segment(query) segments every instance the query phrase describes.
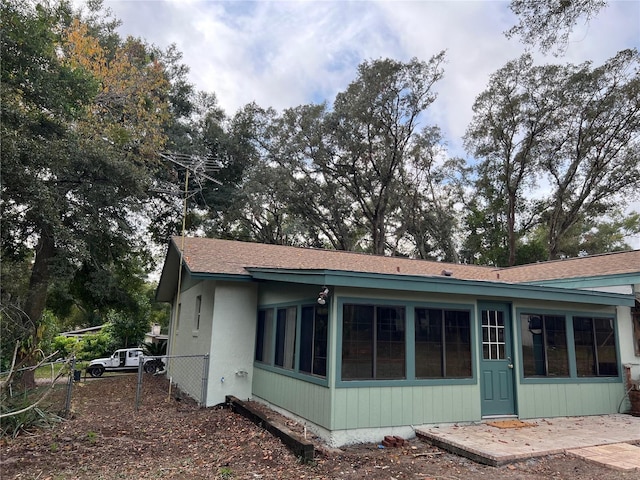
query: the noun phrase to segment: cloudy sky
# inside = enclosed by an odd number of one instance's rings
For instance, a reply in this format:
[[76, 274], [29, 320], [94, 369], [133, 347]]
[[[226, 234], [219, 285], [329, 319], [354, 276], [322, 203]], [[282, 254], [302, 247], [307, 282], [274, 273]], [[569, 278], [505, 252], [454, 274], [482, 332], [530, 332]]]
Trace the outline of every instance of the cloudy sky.
[[[429, 121], [442, 127], [451, 149], [459, 150], [462, 136], [471, 118], [473, 100], [486, 86], [490, 74], [525, 51], [517, 39], [506, 40], [503, 32], [515, 24], [515, 17], [508, 8], [508, 2], [499, 0], [345, 1], [266, 1], [108, 0], [104, 2], [123, 23], [119, 33], [141, 37], [162, 48], [174, 42], [184, 55], [183, 60], [191, 69], [191, 79], [198, 89], [216, 93], [221, 106], [230, 115], [247, 103], [255, 100], [260, 106], [282, 109], [312, 102], [333, 101], [336, 93], [343, 90], [355, 78], [357, 65], [364, 60], [388, 57], [404, 61], [414, 57], [425, 60], [446, 49], [445, 77], [436, 87], [439, 97], [431, 109]], [[623, 48], [640, 47], [640, 0], [614, 0], [588, 25], [579, 25], [574, 31], [565, 56], [561, 58], [537, 55], [538, 61], [547, 63], [562, 61], [576, 63], [591, 60], [598, 65]]]
[[[427, 122], [440, 126], [452, 155], [464, 155], [461, 138], [471, 118], [474, 99], [486, 86], [490, 74], [526, 50], [517, 39], [507, 39], [503, 33], [517, 22], [505, 0], [333, 1], [290, 1], [106, 0], [105, 4], [122, 23], [120, 34], [141, 37], [163, 49], [174, 42], [183, 55], [183, 62], [190, 67], [190, 78], [199, 90], [216, 93], [220, 105], [231, 115], [240, 107], [253, 101], [264, 107], [273, 107], [279, 110], [307, 103], [327, 101], [331, 105], [337, 92], [342, 91], [355, 78], [357, 65], [364, 60], [388, 57], [403, 61], [415, 57], [425, 60], [446, 49], [445, 77], [436, 86], [438, 98], [429, 110]], [[581, 24], [574, 28], [565, 56], [559, 58], [534, 53], [538, 63], [572, 62], [579, 63], [590, 60], [598, 65], [624, 48], [640, 47], [640, 0], [610, 0], [608, 5], [589, 25]]]

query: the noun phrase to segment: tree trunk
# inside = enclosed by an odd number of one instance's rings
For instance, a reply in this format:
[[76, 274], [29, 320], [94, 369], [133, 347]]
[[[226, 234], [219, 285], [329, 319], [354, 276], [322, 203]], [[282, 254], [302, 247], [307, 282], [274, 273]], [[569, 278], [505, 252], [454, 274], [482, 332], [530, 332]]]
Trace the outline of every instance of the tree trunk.
[[508, 235], [508, 248], [509, 252], [508, 262], [508, 266], [514, 266], [516, 258], [516, 246], [515, 223], [515, 204], [516, 202], [515, 195], [510, 194], [509, 198], [507, 223]]
[[[35, 348], [37, 342], [36, 335], [46, 303], [47, 293], [50, 279], [49, 264], [51, 260], [55, 255], [55, 246], [53, 236], [43, 232], [37, 244], [35, 260], [32, 269], [27, 297], [24, 309], [26, 316], [23, 321], [27, 335], [33, 338], [32, 344]], [[20, 351], [18, 358], [19, 362], [22, 366], [33, 364], [33, 347]], [[22, 377], [21, 382], [25, 387], [30, 388], [35, 386], [34, 371], [24, 371]]]

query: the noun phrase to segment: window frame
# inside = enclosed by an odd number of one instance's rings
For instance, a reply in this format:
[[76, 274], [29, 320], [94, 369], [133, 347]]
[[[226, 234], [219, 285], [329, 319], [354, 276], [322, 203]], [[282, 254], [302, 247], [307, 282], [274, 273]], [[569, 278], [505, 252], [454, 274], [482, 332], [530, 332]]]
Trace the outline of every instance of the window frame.
[[[303, 304], [300, 308], [300, 341], [298, 371], [302, 374], [314, 376], [323, 379], [327, 377], [328, 352], [329, 346], [328, 327], [329, 329], [329, 309], [327, 305], [307, 304]], [[306, 338], [305, 311], [307, 309], [311, 309], [313, 316], [310, 327], [311, 339], [310, 343], [309, 370], [304, 370], [302, 365], [304, 356], [306, 363], [306, 356], [303, 352], [306, 345], [302, 345]], [[317, 336], [318, 332], [318, 320], [321, 315], [325, 317], [324, 321], [325, 323], [324, 328], [326, 332], [324, 342]], [[325, 359], [321, 364], [324, 374], [317, 372], [316, 366], [319, 360]], [[324, 356], [318, 354], [319, 348], [324, 350]], [[319, 309], [326, 310], [324, 314], [319, 313]]]
[[[576, 375], [578, 379], [591, 378], [620, 378], [621, 374], [620, 361], [620, 354], [618, 344], [618, 338], [616, 326], [617, 322], [614, 319], [599, 315], [574, 315], [572, 321], [572, 325], [574, 329], [574, 347], [576, 351]], [[577, 320], [589, 320], [591, 324], [590, 329], [592, 343], [591, 348], [591, 352], [593, 356], [593, 361], [592, 365], [596, 373], [589, 375], [583, 375], [578, 372], [577, 346], [575, 332]], [[614, 364], [616, 372], [614, 375], [600, 373], [603, 363], [601, 360], [601, 356], [603, 345], [598, 346], [598, 338], [597, 321], [611, 322], [611, 331], [607, 338], [613, 337], [613, 344], [615, 360]], [[605, 362], [611, 364], [612, 362]]]
[[[415, 334], [414, 343], [414, 352], [413, 360], [416, 372], [415, 378], [421, 380], [449, 380], [472, 379], [474, 374], [473, 367], [473, 358], [472, 311], [462, 308], [436, 308], [432, 307], [416, 306], [414, 309], [414, 330]], [[429, 311], [436, 311], [440, 313], [440, 339], [439, 337], [440, 355], [440, 376], [418, 376], [417, 372], [418, 366], [417, 359], [418, 345], [417, 332], [418, 326], [418, 310]], [[448, 361], [447, 348], [449, 344], [447, 340], [447, 313], [451, 312], [456, 313], [468, 313], [467, 322], [468, 334], [469, 374], [462, 376], [447, 376]]]
[[[410, 300], [396, 300], [356, 297], [339, 297], [337, 301], [336, 318], [335, 325], [337, 330], [336, 335], [336, 349], [338, 353], [334, 357], [335, 363], [335, 388], [360, 388], [396, 386], [404, 387], [423, 386], [435, 386], [474, 385], [478, 383], [477, 370], [477, 345], [478, 339], [476, 313], [476, 302], [467, 302], [454, 303], [448, 302], [430, 302]], [[341, 376], [342, 370], [343, 316], [343, 304], [360, 304], [369, 305], [377, 303], [389, 306], [403, 306], [405, 310], [406, 348], [406, 378], [401, 380], [343, 380]], [[468, 378], [415, 378], [415, 324], [414, 308], [462, 310], [469, 312], [471, 329], [470, 336], [471, 347], [472, 377]]]
[[[530, 379], [567, 379], [571, 378], [569, 342], [568, 324], [567, 315], [558, 313], [543, 313], [525, 310], [515, 317], [518, 319], [520, 330], [520, 343], [522, 366], [523, 378]], [[561, 318], [564, 326], [564, 349], [566, 356], [566, 375], [554, 375], [549, 373], [549, 352], [547, 320], [554, 317]], [[524, 327], [525, 318], [527, 316], [528, 330], [531, 334], [533, 358], [535, 367], [535, 343], [536, 338], [532, 335], [540, 335], [542, 343], [543, 364], [545, 372], [544, 374], [536, 374], [530, 375], [525, 372]], [[540, 333], [533, 333], [531, 326], [531, 320], [536, 317], [540, 317]]]
[[[617, 315], [612, 312], [577, 311], [573, 310], [535, 308], [527, 307], [517, 307], [516, 312], [516, 319], [520, 319], [521, 314], [539, 314], [565, 317], [567, 347], [568, 347], [569, 377], [524, 377], [522, 330], [522, 321], [516, 321], [518, 345], [518, 373], [520, 384], [556, 384], [619, 383], [622, 377], [620, 362], [620, 342]], [[597, 318], [610, 320], [613, 326], [614, 342], [618, 375], [614, 376], [578, 376], [573, 323], [573, 319], [578, 317]]]
[[[370, 358], [369, 367], [371, 373], [371, 377], [360, 376], [355, 376], [351, 378], [345, 379], [344, 374], [344, 366], [345, 338], [343, 334], [340, 352], [341, 361], [340, 378], [343, 382], [365, 381], [403, 381], [407, 379], [407, 309], [405, 305], [399, 304], [387, 304], [385, 301], [380, 303], [343, 303], [341, 310], [342, 314], [341, 325], [341, 329], [344, 333], [345, 323], [345, 318], [344, 314], [347, 307], [359, 307], [372, 309], [370, 322], [368, 326], [371, 332], [371, 336], [369, 339], [369, 347], [367, 356]], [[386, 338], [389, 338], [390, 347], [394, 344], [402, 343], [402, 376], [398, 377], [382, 376], [379, 359], [384, 358], [382, 352], [386, 343]], [[383, 309], [390, 309], [402, 310], [402, 326], [401, 330], [402, 340], [400, 341], [391, 339], [392, 334], [399, 330], [393, 329], [386, 322], [383, 315]], [[363, 342], [356, 340], [356, 342], [363, 343]]]
[[[302, 309], [309, 306], [319, 307], [316, 303], [316, 298], [300, 301], [277, 304], [259, 305], [256, 320], [256, 344], [254, 350], [254, 367], [260, 369], [291, 377], [308, 382], [324, 386], [328, 386], [330, 347], [331, 323], [329, 320], [331, 309], [329, 300], [324, 306], [327, 310], [326, 347], [327, 351], [325, 365], [325, 376], [310, 373], [300, 370], [300, 361]], [[277, 310], [285, 310], [290, 308], [296, 308], [295, 324], [294, 357], [293, 368], [276, 365]], [[270, 358], [265, 359], [263, 354], [263, 360], [257, 360], [258, 344], [260, 340], [260, 312], [272, 312], [272, 327], [269, 337], [268, 342]]]
[[296, 355], [296, 341], [299, 334], [298, 322], [298, 306], [292, 306], [280, 307], [275, 309], [275, 348], [273, 365], [288, 370], [296, 370], [296, 366], [298, 359], [298, 355]]
[[202, 305], [202, 294], [196, 296], [195, 300], [194, 319], [192, 334], [194, 337], [198, 336], [200, 328], [201, 317]]

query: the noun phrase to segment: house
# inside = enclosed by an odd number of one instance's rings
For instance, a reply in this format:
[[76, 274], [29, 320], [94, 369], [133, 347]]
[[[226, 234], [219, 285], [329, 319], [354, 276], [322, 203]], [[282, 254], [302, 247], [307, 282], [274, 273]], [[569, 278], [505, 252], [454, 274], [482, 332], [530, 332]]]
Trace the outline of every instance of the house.
[[168, 340], [168, 335], [161, 333], [161, 325], [157, 324], [152, 324], [150, 332], [145, 333], [144, 342], [146, 344], [165, 344]]
[[90, 335], [100, 333], [104, 328], [107, 325], [105, 324], [101, 325], [95, 326], [85, 328], [77, 329], [60, 333], [61, 336], [68, 337], [83, 337], [86, 335]]
[[625, 397], [624, 366], [630, 367], [633, 378], [640, 376], [640, 250], [568, 259], [502, 269], [478, 266], [213, 239], [177, 237], [171, 240], [157, 291], [157, 300], [172, 303], [169, 354], [210, 354], [206, 406], [222, 403], [227, 395], [255, 399], [303, 422], [330, 445], [377, 441], [385, 435], [413, 436], [413, 425], [476, 421], [491, 417], [530, 418], [606, 414], [629, 408]]

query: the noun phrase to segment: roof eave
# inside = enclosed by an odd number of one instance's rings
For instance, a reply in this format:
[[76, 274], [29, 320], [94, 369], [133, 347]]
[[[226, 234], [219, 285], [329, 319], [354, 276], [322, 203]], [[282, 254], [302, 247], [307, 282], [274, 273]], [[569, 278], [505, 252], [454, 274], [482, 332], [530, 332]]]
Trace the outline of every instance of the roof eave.
[[635, 303], [633, 295], [572, 289], [556, 287], [476, 280], [466, 280], [443, 276], [428, 276], [370, 273], [329, 270], [300, 270], [265, 268], [247, 268], [253, 279], [294, 283], [365, 288], [372, 288], [434, 293], [442, 293], [488, 297], [494, 297], [556, 301], [618, 306], [631, 306]]

